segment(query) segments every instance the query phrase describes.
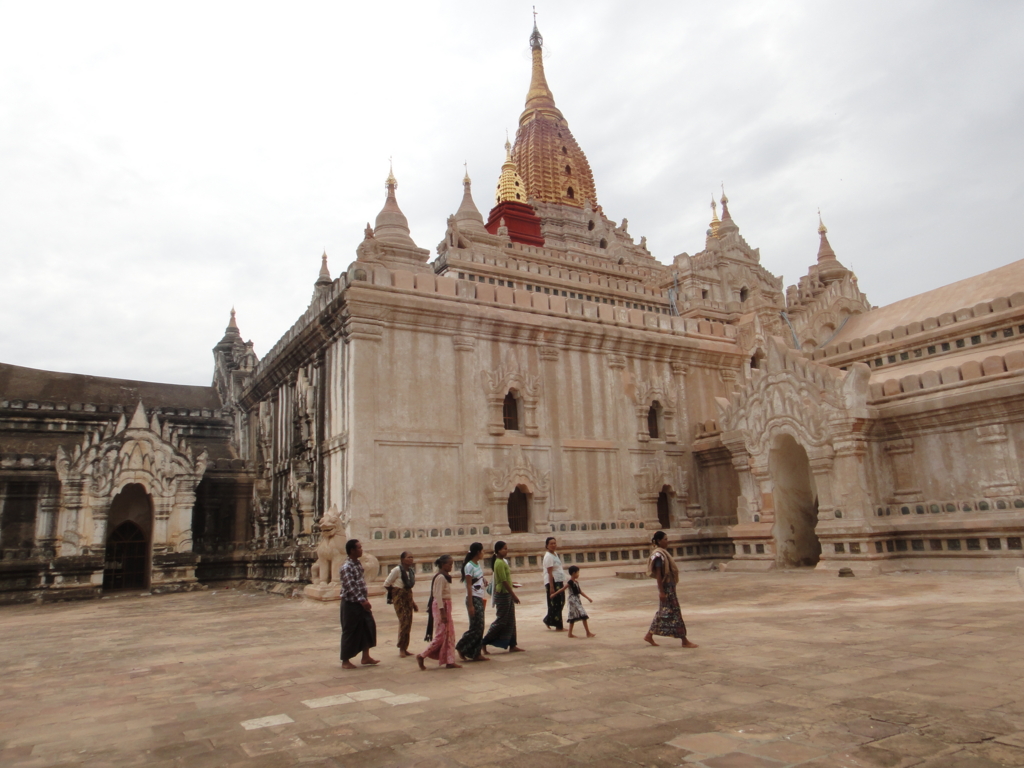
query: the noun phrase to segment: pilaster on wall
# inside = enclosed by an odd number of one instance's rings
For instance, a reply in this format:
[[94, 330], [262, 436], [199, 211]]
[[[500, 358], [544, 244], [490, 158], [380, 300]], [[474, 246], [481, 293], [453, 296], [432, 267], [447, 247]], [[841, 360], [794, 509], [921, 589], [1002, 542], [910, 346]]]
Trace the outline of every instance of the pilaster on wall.
[[893, 475], [894, 489], [891, 499], [892, 503], [915, 502], [923, 499], [923, 493], [921, 488], [914, 486], [914, 439], [907, 438], [887, 441], [884, 445], [884, 450], [890, 461]]
[[839, 436], [833, 441], [834, 457], [834, 466], [830, 482], [834, 506], [833, 517], [837, 523], [842, 520], [869, 520], [871, 516], [871, 486], [869, 482], [866, 461], [868, 450], [868, 443], [860, 430], [866, 426], [866, 422], [858, 422], [858, 430], [850, 430]]
[[732, 463], [738, 476], [740, 491], [737, 503], [737, 520], [740, 525], [758, 522], [770, 522], [774, 520], [772, 512], [770, 488], [767, 496], [769, 509], [765, 512], [761, 483], [766, 479], [770, 482], [767, 472], [767, 464], [757, 467], [757, 474], [752, 464], [743, 432], [736, 430], [721, 433], [722, 442], [730, 452]]
[[54, 557], [58, 544], [58, 529], [60, 505], [60, 487], [58, 482], [45, 482], [40, 484], [39, 490], [35, 534], [35, 555]]
[[1021, 494], [1020, 470], [1013, 441], [1009, 440], [1005, 424], [994, 424], [975, 428], [975, 432], [979, 449], [984, 458], [980, 457], [989, 470], [988, 480], [983, 487], [983, 493], [988, 497]]
[[830, 448], [826, 451], [819, 451], [813, 456], [808, 457], [809, 466], [813, 477], [818, 498], [818, 522], [834, 520], [836, 508], [833, 495], [832, 483], [833, 471], [835, 462]]

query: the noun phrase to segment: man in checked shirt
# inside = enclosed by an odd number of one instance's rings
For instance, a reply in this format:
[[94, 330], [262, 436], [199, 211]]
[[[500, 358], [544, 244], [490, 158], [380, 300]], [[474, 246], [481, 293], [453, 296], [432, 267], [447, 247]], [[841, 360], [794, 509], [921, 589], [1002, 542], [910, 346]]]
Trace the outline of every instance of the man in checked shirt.
[[359, 560], [363, 553], [363, 549], [359, 540], [353, 539], [346, 542], [347, 559], [340, 569], [341, 585], [341, 652], [342, 668], [350, 670], [358, 668], [349, 660], [359, 653], [362, 652], [361, 665], [375, 665], [380, 662], [370, 656], [369, 650], [376, 646], [376, 627], [368, 597], [363, 568]]

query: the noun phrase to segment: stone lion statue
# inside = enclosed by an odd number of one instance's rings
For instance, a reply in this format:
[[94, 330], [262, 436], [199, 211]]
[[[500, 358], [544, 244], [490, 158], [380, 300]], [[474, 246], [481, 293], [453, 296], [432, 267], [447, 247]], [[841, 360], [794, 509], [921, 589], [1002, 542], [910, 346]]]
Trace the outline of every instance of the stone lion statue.
[[319, 522], [320, 534], [320, 539], [316, 550], [317, 560], [311, 568], [312, 583], [316, 585], [325, 585], [338, 581], [338, 574], [346, 556], [344, 547], [345, 543], [344, 535], [340, 532], [340, 514], [336, 505], [332, 505], [330, 509]]
[[[312, 584], [320, 586], [340, 586], [339, 579], [340, 568], [347, 557], [345, 550], [345, 536], [340, 513], [335, 504], [330, 509], [319, 522], [320, 540], [316, 550], [317, 559], [311, 568]], [[376, 577], [379, 566], [377, 558], [365, 552], [361, 560], [368, 581]]]

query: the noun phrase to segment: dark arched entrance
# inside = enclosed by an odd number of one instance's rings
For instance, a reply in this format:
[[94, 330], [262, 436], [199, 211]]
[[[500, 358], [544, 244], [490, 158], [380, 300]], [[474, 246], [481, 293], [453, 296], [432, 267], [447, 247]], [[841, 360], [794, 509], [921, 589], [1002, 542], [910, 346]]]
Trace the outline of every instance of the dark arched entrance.
[[657, 495], [657, 523], [659, 527], [668, 528], [672, 528], [672, 516], [671, 512], [672, 508], [669, 498], [669, 489], [667, 485], [666, 487], [662, 488], [662, 493]]
[[529, 500], [527, 495], [521, 486], [514, 489], [508, 499], [507, 510], [508, 522], [511, 533], [524, 533], [528, 532], [529, 519]]
[[660, 529], [666, 529], [671, 527], [670, 512], [670, 501], [667, 488], [663, 488], [658, 497], [657, 504], [657, 512]]
[[790, 435], [782, 434], [777, 437], [769, 457], [769, 467], [773, 484], [773, 495], [776, 519], [773, 533], [776, 541], [777, 563], [782, 566], [813, 566], [818, 563], [821, 553], [821, 545], [815, 533], [818, 510], [817, 492], [805, 449]]
[[148, 545], [146, 537], [141, 528], [130, 520], [126, 520], [110, 533], [107, 544], [103, 586], [103, 590], [143, 589], [148, 586]]
[[150, 584], [150, 548], [153, 526], [153, 507], [151, 499], [144, 486], [136, 483], [129, 483], [112, 500], [107, 522], [108, 528], [106, 563], [104, 573], [104, 589], [146, 589]]

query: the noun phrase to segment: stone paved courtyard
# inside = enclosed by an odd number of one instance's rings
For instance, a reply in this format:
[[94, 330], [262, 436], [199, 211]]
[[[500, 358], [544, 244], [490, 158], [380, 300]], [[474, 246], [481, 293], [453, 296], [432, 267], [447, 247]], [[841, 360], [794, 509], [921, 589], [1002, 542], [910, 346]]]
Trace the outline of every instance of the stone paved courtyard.
[[[394, 646], [395, 616], [381, 597], [376, 600], [381, 666], [343, 673], [338, 662], [337, 606], [221, 589], [165, 597], [126, 596], [85, 603], [0, 608], [0, 765], [7, 766], [369, 766], [705, 766], [709, 768], [867, 766], [976, 767], [1024, 764], [1024, 597], [1013, 575], [908, 574], [842, 579], [811, 572], [753, 575], [716, 572], [684, 573], [679, 590], [695, 650], [683, 650], [667, 640], [656, 649], [640, 641], [656, 604], [652, 582], [616, 579], [606, 571], [583, 574], [597, 639], [572, 640], [543, 628], [539, 579], [521, 572], [520, 643], [529, 651], [454, 670], [417, 671], [414, 659], [398, 660]], [[414, 637], [423, 637], [423, 613], [414, 624]]]

